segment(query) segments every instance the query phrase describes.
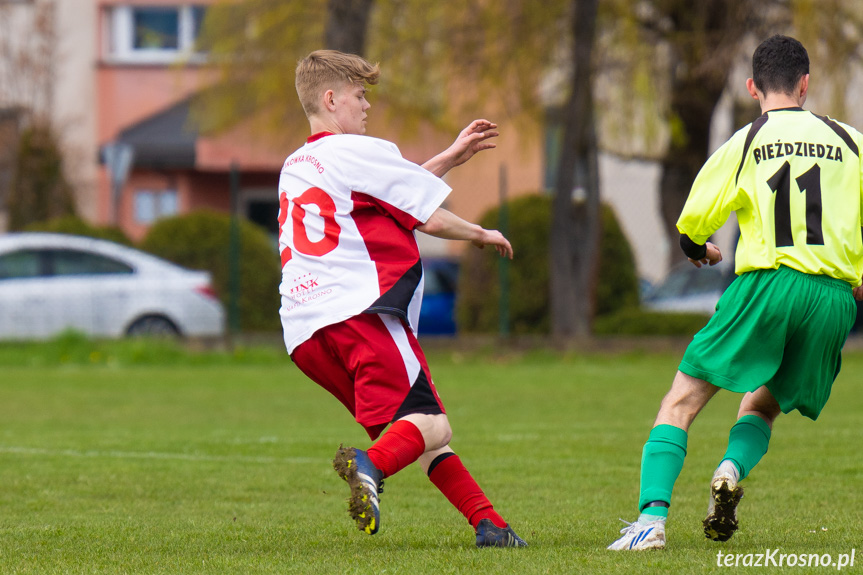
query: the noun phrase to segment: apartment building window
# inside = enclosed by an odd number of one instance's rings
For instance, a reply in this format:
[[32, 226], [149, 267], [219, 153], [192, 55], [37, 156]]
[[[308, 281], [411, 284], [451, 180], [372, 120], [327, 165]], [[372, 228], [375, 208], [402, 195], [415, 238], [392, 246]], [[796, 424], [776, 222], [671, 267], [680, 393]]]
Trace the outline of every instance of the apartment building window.
[[177, 193], [176, 190], [162, 190], [158, 191], [148, 190], [136, 190], [134, 198], [134, 213], [135, 221], [146, 224], [150, 224], [161, 218], [176, 215], [179, 209]]
[[135, 5], [127, 5], [108, 7], [105, 14], [107, 44], [105, 51], [107, 61], [121, 63], [170, 63], [180, 59], [201, 60], [203, 55], [195, 51], [195, 45], [206, 11], [206, 6], [188, 4], [171, 6]]
[[132, 8], [133, 30], [133, 50], [179, 50], [179, 10], [172, 8], [148, 7], [146, 8]]

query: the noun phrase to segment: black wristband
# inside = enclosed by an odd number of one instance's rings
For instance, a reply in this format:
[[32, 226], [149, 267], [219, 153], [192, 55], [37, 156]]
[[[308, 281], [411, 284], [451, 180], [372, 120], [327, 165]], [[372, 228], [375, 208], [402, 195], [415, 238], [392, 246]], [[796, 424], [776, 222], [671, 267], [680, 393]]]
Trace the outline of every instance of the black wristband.
[[707, 251], [706, 244], [701, 245], [694, 242], [685, 234], [680, 234], [680, 246], [687, 257], [693, 260], [700, 260], [706, 257]]

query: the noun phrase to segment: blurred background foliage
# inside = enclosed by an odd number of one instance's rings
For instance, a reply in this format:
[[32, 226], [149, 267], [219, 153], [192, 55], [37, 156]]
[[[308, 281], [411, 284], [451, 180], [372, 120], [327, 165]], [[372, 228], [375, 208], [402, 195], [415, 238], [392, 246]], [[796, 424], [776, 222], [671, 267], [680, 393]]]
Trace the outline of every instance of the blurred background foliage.
[[[220, 80], [200, 103], [198, 120], [214, 131], [243, 120], [257, 119], [262, 130], [277, 140], [306, 129], [306, 121], [294, 96], [294, 70], [298, 61], [309, 52], [340, 42], [382, 67], [383, 74], [372, 100], [400, 121], [409, 135], [418, 122], [430, 121], [449, 130], [460, 125], [478, 109], [505, 122], [527, 117], [541, 122], [549, 109], [565, 102], [566, 75], [572, 72], [568, 46], [573, 40], [568, 20], [580, 0], [548, 0], [540, 7], [528, 0], [443, 0], [431, 3], [420, 0], [328, 0], [322, 3], [293, 0], [226, 0], [209, 9], [199, 46], [210, 53]], [[756, 43], [771, 33], [795, 34], [808, 48], [818, 79], [831, 92], [830, 102], [821, 102], [825, 112], [842, 117], [848, 102], [849, 67], [860, 62], [863, 36], [863, 2], [859, 0], [706, 0], [695, 3], [685, 0], [606, 0], [597, 5], [595, 65], [601, 146], [624, 156], [661, 158], [673, 134], [681, 147], [694, 143], [687, 140], [687, 124], [693, 120], [709, 126], [711, 113], [719, 96], [728, 86], [729, 75], [736, 64], [746, 64]], [[685, 101], [700, 102], [706, 113], [690, 120], [684, 115]], [[744, 103], [748, 98], [741, 85], [729, 90]], [[352, 10], [348, 21], [342, 13]]]
[[[219, 81], [196, 102], [195, 116], [205, 130], [218, 131], [239, 122], [251, 123], [275, 142], [290, 149], [300, 144], [308, 127], [293, 93], [296, 62], [314, 49], [331, 48], [358, 53], [381, 64], [383, 76], [371, 95], [375, 114], [384, 112], [389, 128], [399, 127], [404, 138], [417, 137], [423, 125], [452, 132], [477, 113], [517, 127], [524, 146], [536, 146], [549, 118], [584, 118], [565, 129], [595, 131], [595, 136], [580, 140], [562, 134], [563, 154], [582, 154], [580, 171], [600, 149], [627, 158], [648, 159], [660, 163], [660, 209], [669, 246], [677, 243], [676, 221], [692, 182], [711, 149], [711, 121], [722, 97], [733, 99], [737, 129], [761, 113], [742, 88], [753, 48], [773, 32], [795, 35], [810, 49], [814, 77], [828, 97], [819, 100], [819, 111], [841, 117], [854, 93], [848, 88], [853, 69], [859, 76], [863, 33], [863, 0], [603, 0], [548, 0], [540, 5], [527, 0], [492, 2], [485, 0], [330, 0], [314, 3], [292, 0], [230, 0], [217, 4], [207, 15], [200, 46], [209, 52]], [[566, 286], [576, 285], [591, 317], [604, 311], [599, 304], [599, 265], [561, 266], [552, 253], [552, 274], [573, 274], [553, 283], [551, 299]], [[570, 82], [577, 69], [577, 30], [593, 30], [590, 70], [582, 83]], [[571, 251], [562, 258], [581, 262], [594, 255], [582, 253], [600, 232], [597, 228], [588, 234], [589, 243], [575, 236], [546, 245], [546, 255], [566, 245]], [[579, 110], [571, 92], [585, 87], [594, 97], [589, 111]], [[596, 179], [578, 183], [592, 203], [599, 193]], [[557, 174], [556, 195], [570, 195], [563, 169]], [[571, 222], [578, 221], [580, 208], [573, 203]], [[585, 227], [583, 213], [581, 223], [569, 225], [569, 230]], [[597, 212], [589, 210], [587, 222], [595, 222]], [[680, 259], [672, 249], [669, 258]]]
[[22, 131], [17, 144], [17, 152], [7, 199], [9, 221], [8, 226], [11, 231], [20, 231], [33, 223], [75, 214], [76, 210], [73, 191], [63, 172], [63, 156], [58, 143], [58, 138], [49, 124], [42, 122], [37, 122]]
[[[516, 126], [524, 146], [537, 146], [550, 120], [567, 116], [573, 72], [574, 14], [595, 0], [548, 0], [541, 5], [525, 0], [443, 0], [431, 3], [420, 0], [327, 0], [323, 3], [292, 0], [225, 0], [209, 8], [198, 48], [207, 51], [215, 82], [194, 100], [194, 118], [204, 132], [219, 132], [243, 122], [262, 137], [290, 149], [302, 142], [308, 127], [294, 93], [294, 71], [297, 61], [313, 49], [328, 47], [359, 53], [381, 64], [383, 76], [370, 99], [389, 127], [399, 127], [404, 138], [414, 137], [428, 127], [452, 132], [478, 113]], [[589, 83], [596, 115], [595, 147], [625, 158], [648, 159], [659, 162], [661, 208], [670, 245], [676, 245], [675, 221], [695, 175], [710, 151], [711, 121], [722, 97], [734, 100], [736, 129], [760, 114], [742, 88], [752, 51], [761, 39], [776, 32], [797, 36], [809, 49], [814, 83], [818, 86], [818, 111], [842, 119], [857, 101], [853, 79], [860, 76], [863, 53], [863, 0], [606, 0], [596, 5], [594, 45]], [[10, 229], [42, 230], [93, 236], [131, 244], [119, 230], [90, 226], [77, 217], [71, 188], [64, 178], [54, 127], [36, 122], [21, 134], [9, 199]], [[556, 247], [547, 236], [552, 198], [540, 195], [514, 201], [512, 237], [519, 255], [509, 271], [522, 292], [512, 300], [514, 331], [548, 330], [548, 253]], [[183, 265], [212, 271], [223, 301], [227, 301], [229, 217], [212, 214], [193, 214], [157, 223], [141, 247]], [[631, 251], [608, 207], [601, 210], [600, 263], [592, 268], [592, 288], [579, 296], [591, 300], [595, 328], [608, 324], [607, 318], [636, 306], [637, 282], [621, 275], [627, 269], [634, 273]], [[244, 329], [278, 329], [278, 272], [272, 248], [261, 229], [242, 224], [242, 314]], [[497, 275], [486, 255], [469, 249], [459, 313], [467, 330], [486, 329], [495, 323], [496, 304], [477, 300], [473, 312], [460, 308], [475, 297], [470, 290]], [[494, 228], [494, 209], [482, 221]], [[475, 269], [486, 269], [488, 277], [473, 278]], [[498, 287], [489, 285], [479, 295], [494, 294]]]
[[[515, 334], [549, 334], [551, 327], [549, 296], [549, 268], [548, 249], [550, 238], [552, 197], [538, 194], [520, 197], [507, 202], [508, 236], [515, 247], [516, 256], [508, 265], [507, 269], [510, 283], [509, 310], [511, 332]], [[602, 222], [596, 308], [598, 317], [604, 317], [625, 309], [639, 309], [639, 286], [632, 249], [610, 205], [603, 205], [601, 210]], [[493, 333], [498, 331], [501, 293], [498, 267], [502, 262], [493, 250], [467, 249], [462, 258], [457, 301], [457, 317], [459, 330], [470, 333]], [[481, 218], [480, 225], [496, 230], [500, 221], [500, 208], [493, 208]]]
[[[205, 211], [192, 213], [159, 220], [149, 231], [139, 247], [146, 251], [190, 269], [208, 270], [212, 275], [213, 283], [221, 302], [229, 309], [231, 293], [231, 269], [230, 265], [231, 249], [231, 217], [227, 214]], [[238, 306], [242, 329], [248, 331], [278, 330], [281, 326], [278, 311], [280, 305], [279, 286], [281, 278], [278, 255], [271, 239], [264, 229], [242, 219], [239, 223], [239, 291]]]

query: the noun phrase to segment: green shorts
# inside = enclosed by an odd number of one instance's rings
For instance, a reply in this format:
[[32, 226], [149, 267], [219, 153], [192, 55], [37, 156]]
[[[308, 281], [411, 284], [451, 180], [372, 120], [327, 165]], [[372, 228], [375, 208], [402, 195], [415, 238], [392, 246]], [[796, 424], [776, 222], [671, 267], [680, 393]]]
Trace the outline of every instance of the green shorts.
[[766, 384], [785, 414], [795, 409], [809, 418], [816, 419], [829, 398], [832, 386], [841, 366], [841, 351], [856, 317], [856, 307], [849, 283], [826, 276], [806, 274], [781, 265], [778, 270], [758, 270], [742, 274], [729, 287], [718, 302], [715, 314], [689, 345], [679, 367], [681, 372], [734, 392], [751, 392]]

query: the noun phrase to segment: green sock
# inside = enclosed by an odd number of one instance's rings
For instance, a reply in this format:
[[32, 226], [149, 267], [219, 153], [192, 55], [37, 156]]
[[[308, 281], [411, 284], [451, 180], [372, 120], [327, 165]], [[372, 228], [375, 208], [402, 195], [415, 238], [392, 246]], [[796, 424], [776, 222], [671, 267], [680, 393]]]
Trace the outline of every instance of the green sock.
[[687, 432], [682, 429], [669, 425], [658, 425], [652, 429], [643, 450], [641, 473], [641, 486], [639, 502], [639, 511], [662, 516], [662, 511], [667, 516], [667, 508], [653, 507], [645, 509], [646, 505], [654, 501], [662, 501], [670, 504], [672, 490], [675, 482], [682, 469], [686, 453], [687, 439]]
[[741, 480], [745, 478], [767, 451], [771, 433], [771, 429], [765, 421], [756, 415], [745, 415], [739, 419], [730, 431], [728, 447], [722, 460], [730, 460], [739, 468]]

